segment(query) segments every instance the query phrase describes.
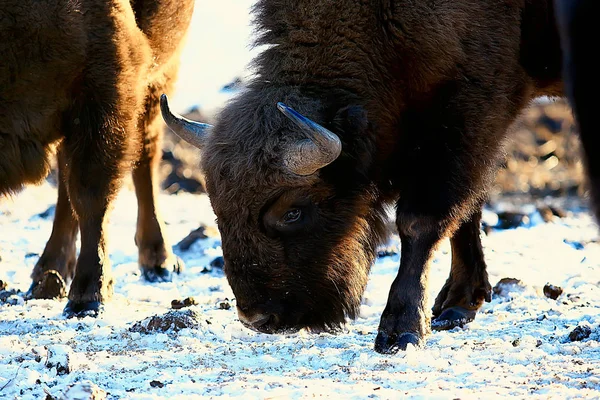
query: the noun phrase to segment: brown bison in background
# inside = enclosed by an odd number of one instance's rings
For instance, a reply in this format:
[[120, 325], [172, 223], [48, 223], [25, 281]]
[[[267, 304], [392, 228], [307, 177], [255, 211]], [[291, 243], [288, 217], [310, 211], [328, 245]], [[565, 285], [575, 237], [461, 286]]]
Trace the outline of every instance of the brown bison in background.
[[[53, 230], [44, 252], [33, 271], [31, 295], [35, 297], [51, 296], [52, 285], [48, 277], [49, 271], [57, 271], [65, 282], [72, 279], [66, 315], [95, 315], [112, 294], [112, 281], [105, 232], [108, 211], [126, 173], [133, 165], [133, 176], [138, 202], [138, 224], [135, 239], [139, 249], [139, 263], [146, 278], [151, 281], [169, 279], [171, 269], [179, 269], [179, 262], [164, 239], [164, 228], [155, 205], [156, 188], [155, 169], [160, 157], [161, 122], [159, 116], [159, 94], [171, 90], [178, 67], [178, 52], [191, 18], [194, 0], [58, 0], [26, 2], [18, 0], [0, 0], [0, 7], [0, 130], [0, 195], [15, 193], [25, 184], [39, 182], [47, 175], [54, 148], [58, 151], [59, 177], [58, 199]], [[81, 250], [76, 261], [76, 244], [77, 231], [81, 231]]]
[[600, 84], [597, 78], [598, 65], [595, 61], [595, 51], [589, 45], [590, 41], [599, 37], [595, 20], [600, 13], [600, 3], [596, 0], [555, 0], [557, 7], [557, 17], [562, 46], [564, 50], [563, 55], [566, 92], [577, 120], [581, 140], [584, 148], [587, 173], [593, 201], [593, 211], [600, 222], [600, 158], [597, 153], [600, 148], [600, 132], [596, 115], [599, 103]]
[[[256, 6], [258, 28], [262, 32], [257, 44], [270, 45], [255, 61], [257, 76], [245, 91], [222, 111], [213, 128], [171, 115], [165, 96], [162, 103], [164, 117], [171, 129], [203, 150], [202, 166], [221, 235], [227, 278], [236, 296], [239, 318], [247, 327], [269, 333], [292, 331], [302, 328], [317, 330], [332, 328], [357, 315], [377, 245], [385, 238], [385, 206], [395, 205], [397, 228], [402, 242], [400, 267], [381, 318], [375, 350], [391, 354], [412, 344], [421, 345], [430, 328], [447, 329], [469, 322], [491, 294], [480, 238], [481, 207], [500, 162], [509, 127], [531, 100], [539, 95], [561, 96], [561, 53], [552, 0], [464, 1], [436, 2], [424, 1], [338, 0], [325, 2], [260, 0]], [[426, 307], [428, 265], [436, 247], [445, 236], [451, 239], [452, 261], [450, 275], [433, 305], [433, 322]]]

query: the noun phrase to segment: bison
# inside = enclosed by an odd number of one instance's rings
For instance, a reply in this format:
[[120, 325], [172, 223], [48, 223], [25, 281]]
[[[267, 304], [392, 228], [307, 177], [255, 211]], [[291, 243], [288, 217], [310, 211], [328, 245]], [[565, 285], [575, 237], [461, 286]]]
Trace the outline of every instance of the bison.
[[[254, 62], [256, 76], [246, 89], [222, 110], [214, 127], [183, 118], [170, 112], [166, 95], [161, 101], [163, 116], [171, 130], [202, 149], [201, 165], [221, 236], [226, 275], [236, 297], [239, 320], [246, 326], [264, 333], [290, 332], [303, 328], [315, 331], [334, 328], [357, 315], [377, 245], [386, 238], [386, 208], [395, 207], [396, 223], [401, 241], [401, 261], [374, 341], [377, 353], [395, 353], [411, 344], [421, 346], [430, 329], [447, 329], [469, 322], [491, 294], [480, 237], [481, 210], [487, 191], [502, 160], [509, 129], [522, 110], [538, 95], [562, 95], [561, 53], [552, 0], [460, 1], [356, 1], [260, 0], [255, 7], [259, 45], [267, 46]], [[436, 299], [431, 313], [427, 308], [428, 265], [439, 242], [450, 237], [452, 254], [451, 273]]]
[[[59, 168], [58, 197], [52, 234], [33, 272], [31, 294], [35, 297], [51, 296], [45, 277], [49, 271], [57, 271], [65, 281], [72, 280], [65, 312], [69, 316], [96, 315], [113, 292], [106, 234], [107, 213], [126, 173], [131, 168], [138, 201], [138, 219], [135, 240], [139, 249], [139, 263], [145, 277], [152, 281], [169, 279], [170, 271], [181, 266], [165, 240], [164, 227], [156, 206], [156, 169], [161, 153], [160, 143], [162, 128], [159, 107], [159, 93], [171, 92], [178, 67], [178, 54], [193, 12], [193, 0], [57, 0], [39, 1], [1, 0], [0, 5], [0, 104], [0, 196], [15, 193], [25, 184], [40, 182], [49, 173], [51, 157], [56, 150]], [[81, 231], [81, 253], [76, 258], [76, 237]]]
[[586, 155], [585, 160], [593, 203], [593, 211], [600, 222], [600, 161], [595, 153], [600, 147], [600, 136], [596, 136], [598, 131], [597, 124], [595, 120], [595, 108], [599, 105], [597, 94], [600, 87], [595, 76], [597, 65], [594, 61], [595, 57], [588, 44], [589, 39], [596, 36], [595, 30], [594, 17], [600, 14], [600, 3], [593, 0], [556, 0], [557, 9], [556, 13], [563, 51], [563, 61], [566, 92], [577, 120], [580, 135]]

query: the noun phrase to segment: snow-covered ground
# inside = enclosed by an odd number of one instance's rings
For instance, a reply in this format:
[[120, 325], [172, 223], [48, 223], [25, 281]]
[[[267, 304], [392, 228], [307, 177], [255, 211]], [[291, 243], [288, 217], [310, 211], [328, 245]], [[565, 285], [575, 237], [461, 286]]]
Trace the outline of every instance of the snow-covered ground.
[[[599, 231], [587, 213], [572, 212], [565, 218], [531, 227], [492, 232], [484, 238], [492, 286], [505, 277], [518, 278], [524, 285], [485, 305], [475, 321], [465, 328], [430, 335], [425, 348], [385, 357], [372, 351], [379, 318], [398, 265], [398, 255], [379, 259], [374, 267], [358, 319], [337, 335], [300, 333], [287, 336], [262, 335], [246, 329], [237, 320], [232, 292], [219, 268], [205, 269], [221, 253], [218, 235], [198, 241], [187, 251], [176, 250], [188, 267], [170, 283], [148, 284], [141, 279], [137, 266], [137, 250], [133, 242], [136, 204], [133, 192], [124, 189], [116, 203], [109, 230], [109, 246], [116, 280], [115, 297], [99, 319], [66, 320], [61, 314], [66, 301], [35, 300], [24, 302], [19, 294], [0, 304], [0, 399], [89, 398], [92, 390], [111, 399], [180, 399], [206, 397], [257, 399], [328, 397], [335, 398], [503, 398], [508, 396], [549, 399], [600, 398], [600, 245], [595, 242]], [[217, 109], [229, 95], [220, 91], [221, 86], [246, 73], [244, 67], [254, 53], [248, 46], [251, 31], [247, 12], [252, 0], [197, 0], [192, 32], [185, 50], [177, 92], [172, 98], [173, 108], [181, 112], [198, 103], [205, 109]], [[27, 290], [30, 273], [50, 234], [52, 217], [37, 216], [54, 204], [55, 190], [48, 184], [27, 189], [15, 198], [0, 201], [0, 278], [11, 289]], [[207, 196], [183, 193], [159, 198], [173, 245], [202, 223], [215, 226]], [[198, 304], [184, 310], [194, 310], [196, 326], [178, 331], [142, 333], [130, 330], [140, 321], [169, 312], [172, 300], [193, 296]], [[450, 263], [449, 245], [446, 241], [436, 254], [431, 274], [430, 298], [434, 298], [446, 278]], [[573, 343], [567, 337], [578, 325], [591, 327], [591, 336]], [[563, 287], [564, 293], [554, 301], [541, 292], [547, 282]]]
[[[19, 295], [8, 299], [7, 304], [0, 304], [0, 397], [26, 399], [73, 397], [74, 390], [83, 391], [85, 381], [90, 381], [111, 398], [160, 399], [207, 397], [240, 398], [301, 398], [317, 396], [337, 398], [487, 398], [512, 396], [553, 399], [600, 398], [600, 245], [588, 242], [597, 239], [597, 228], [586, 213], [573, 213], [552, 223], [489, 233], [484, 239], [492, 284], [505, 277], [518, 278], [525, 284], [504, 296], [496, 296], [467, 328], [429, 335], [425, 348], [390, 356], [381, 356], [372, 350], [381, 311], [398, 265], [398, 256], [380, 258], [374, 267], [359, 318], [338, 335], [301, 333], [287, 336], [262, 335], [243, 328], [236, 317], [234, 297], [221, 270], [202, 272], [221, 252], [218, 235], [197, 241], [187, 252], [176, 250], [188, 267], [171, 283], [149, 284], [141, 280], [136, 261], [137, 251], [133, 241], [135, 221], [135, 197], [131, 191], [122, 191], [111, 218], [109, 246], [116, 280], [115, 295], [102, 317], [66, 320], [61, 313], [66, 301], [34, 300], [24, 303]], [[0, 204], [0, 278], [13, 289], [27, 290], [31, 269], [50, 232], [52, 216], [45, 218], [37, 216], [53, 204], [54, 189], [48, 184], [28, 189], [12, 201]], [[175, 244], [201, 223], [215, 225], [206, 195], [181, 194], [159, 197], [171, 238]], [[139, 321], [169, 312], [173, 299], [183, 299], [192, 295], [198, 304], [189, 308], [197, 313], [197, 327], [178, 331], [142, 333], [129, 331]], [[430, 293], [433, 298], [446, 279], [450, 264], [449, 245], [446, 241], [437, 253], [432, 269]], [[591, 327], [591, 337], [579, 342], [569, 342], [568, 336], [579, 324]], [[556, 301], [544, 296], [541, 289], [547, 282], [563, 287], [564, 292]]]

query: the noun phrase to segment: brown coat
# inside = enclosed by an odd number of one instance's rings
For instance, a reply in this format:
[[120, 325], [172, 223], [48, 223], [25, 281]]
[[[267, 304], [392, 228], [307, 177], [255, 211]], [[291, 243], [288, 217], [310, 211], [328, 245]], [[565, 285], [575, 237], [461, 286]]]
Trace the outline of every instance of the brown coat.
[[[74, 279], [69, 296], [68, 310], [97, 309], [112, 293], [112, 284], [104, 234], [105, 215], [125, 173], [132, 167], [140, 206], [136, 240], [140, 250], [140, 263], [143, 269], [161, 273], [178, 263], [162, 237], [161, 221], [154, 206], [154, 169], [160, 157], [160, 122], [158, 118], [158, 94], [170, 91], [177, 71], [179, 50], [192, 15], [193, 0], [54, 0], [25, 2], [18, 0], [0, 0], [0, 169], [0, 195], [17, 192], [24, 184], [40, 182], [47, 174], [54, 149], [59, 148], [60, 185], [58, 203], [53, 234], [33, 274], [33, 287], [40, 296], [48, 295], [38, 288], [45, 272], [55, 270], [66, 280]], [[75, 239], [79, 227], [82, 235], [81, 253], [75, 267]]]

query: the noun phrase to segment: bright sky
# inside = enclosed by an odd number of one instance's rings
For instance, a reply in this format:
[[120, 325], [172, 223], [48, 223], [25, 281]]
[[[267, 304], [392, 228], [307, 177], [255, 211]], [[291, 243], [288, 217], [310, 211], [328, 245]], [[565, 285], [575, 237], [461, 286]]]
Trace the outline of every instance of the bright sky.
[[237, 76], [244, 75], [246, 66], [257, 52], [250, 49], [252, 29], [250, 25], [251, 17], [248, 12], [254, 1], [248, 0], [196, 0], [194, 14], [186, 46], [182, 54], [179, 79], [171, 102], [174, 110], [182, 112], [194, 105], [201, 105], [206, 110], [220, 105], [226, 96], [218, 93], [222, 86], [230, 82]]

